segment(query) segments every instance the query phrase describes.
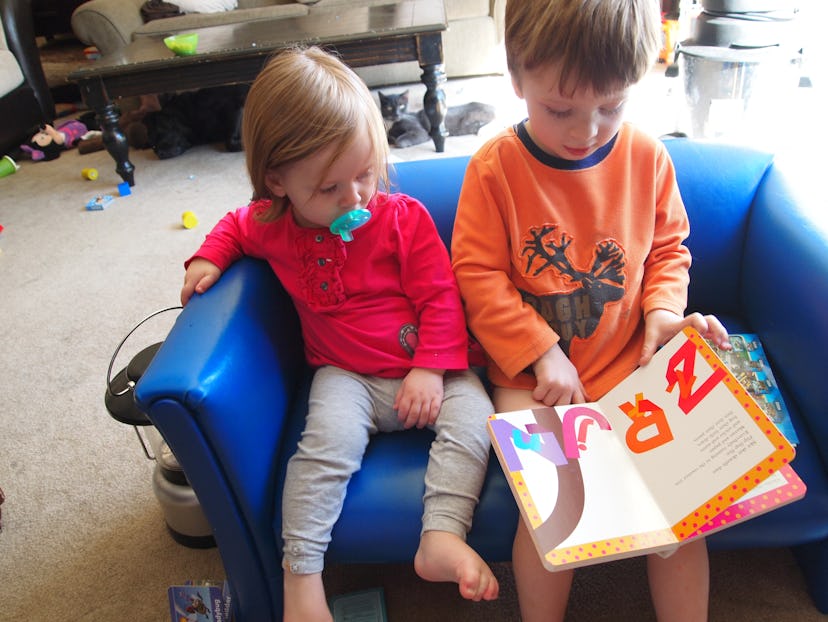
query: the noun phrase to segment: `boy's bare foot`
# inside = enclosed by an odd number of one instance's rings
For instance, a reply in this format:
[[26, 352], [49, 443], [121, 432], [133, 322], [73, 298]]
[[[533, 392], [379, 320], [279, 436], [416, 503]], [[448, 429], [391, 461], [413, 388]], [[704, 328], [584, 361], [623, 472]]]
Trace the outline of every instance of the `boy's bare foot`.
[[298, 575], [285, 570], [284, 575], [284, 622], [332, 622], [333, 618], [327, 605], [321, 573]]
[[464, 598], [475, 601], [497, 599], [499, 591], [498, 582], [488, 565], [464, 540], [452, 533], [441, 531], [428, 531], [423, 534], [414, 561], [415, 572], [423, 579], [436, 582], [454, 582], [458, 584], [460, 593]]

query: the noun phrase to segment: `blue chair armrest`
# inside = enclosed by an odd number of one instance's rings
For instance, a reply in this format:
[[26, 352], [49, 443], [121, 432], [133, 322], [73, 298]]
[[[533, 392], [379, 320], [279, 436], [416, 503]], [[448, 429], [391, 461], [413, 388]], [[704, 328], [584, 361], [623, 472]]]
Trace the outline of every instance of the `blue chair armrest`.
[[270, 553], [278, 549], [272, 524], [277, 493], [278, 465], [285, 414], [289, 412], [303, 381], [303, 355], [300, 329], [293, 306], [266, 262], [245, 258], [229, 268], [218, 282], [202, 296], [195, 296], [181, 313], [166, 340], [137, 385], [135, 394], [139, 406], [160, 430], [190, 480], [219, 545], [235, 602], [235, 613], [242, 619], [257, 619], [256, 612], [282, 609], [280, 604], [270, 602], [271, 595], [281, 593], [280, 561]]

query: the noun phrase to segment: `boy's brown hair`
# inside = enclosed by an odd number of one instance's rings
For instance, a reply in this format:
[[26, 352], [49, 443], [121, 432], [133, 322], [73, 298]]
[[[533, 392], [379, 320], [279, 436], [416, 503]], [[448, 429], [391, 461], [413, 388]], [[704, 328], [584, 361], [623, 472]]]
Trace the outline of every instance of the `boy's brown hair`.
[[297, 48], [281, 51], [267, 63], [252, 85], [245, 103], [242, 125], [242, 134], [248, 172], [253, 188], [253, 199], [271, 199], [272, 208], [257, 215], [262, 220], [274, 220], [284, 212], [286, 199], [270, 195], [266, 181], [268, 172], [310, 156], [327, 147], [335, 146], [329, 165], [348, 147], [359, 132], [367, 133], [372, 143], [377, 176], [380, 181], [387, 182], [388, 144], [380, 111], [365, 83], [339, 59], [317, 47]]
[[519, 85], [521, 72], [554, 63], [561, 67], [561, 92], [571, 92], [578, 88], [588, 88], [598, 94], [608, 93], [634, 84], [641, 80], [655, 61], [661, 42], [660, 8], [657, 0], [509, 0], [505, 12], [505, 43], [508, 67], [513, 78]]

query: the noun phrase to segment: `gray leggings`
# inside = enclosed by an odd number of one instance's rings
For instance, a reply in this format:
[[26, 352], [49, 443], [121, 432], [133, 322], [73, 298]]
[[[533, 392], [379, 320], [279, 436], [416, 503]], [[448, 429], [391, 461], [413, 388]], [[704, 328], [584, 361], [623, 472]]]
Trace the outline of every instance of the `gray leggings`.
[[[375, 433], [403, 430], [392, 404], [402, 380], [365, 376], [328, 366], [318, 369], [312, 382], [306, 424], [296, 452], [289, 460], [282, 499], [284, 552], [283, 565], [294, 574], [321, 573], [332, 529], [342, 509], [348, 483], [353, 473], [359, 469], [370, 436]], [[495, 411], [478, 377], [472, 371], [446, 372], [444, 379], [444, 396], [439, 415], [433, 429], [436, 436], [431, 446], [425, 480], [424, 509], [422, 531], [437, 530], [450, 532], [464, 539], [470, 527], [487, 466], [490, 444], [486, 426], [487, 417]]]

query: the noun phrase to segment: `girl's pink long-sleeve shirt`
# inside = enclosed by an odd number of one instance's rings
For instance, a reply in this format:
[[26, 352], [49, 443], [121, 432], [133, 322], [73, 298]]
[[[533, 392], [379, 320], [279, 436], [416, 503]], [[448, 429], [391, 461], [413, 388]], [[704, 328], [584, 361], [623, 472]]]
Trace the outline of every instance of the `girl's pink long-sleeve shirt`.
[[378, 193], [370, 203], [371, 220], [353, 232], [354, 239], [347, 243], [326, 229], [300, 227], [294, 220], [291, 207], [275, 221], [263, 222], [255, 217], [268, 205], [268, 201], [256, 201], [223, 217], [193, 257], [206, 258], [223, 271], [244, 254], [267, 260], [295, 304], [301, 321], [307, 361], [313, 366], [332, 365], [358, 373], [386, 377], [402, 377], [413, 367], [450, 370], [468, 368], [468, 335], [459, 294], [446, 250], [424, 205], [407, 195]]

